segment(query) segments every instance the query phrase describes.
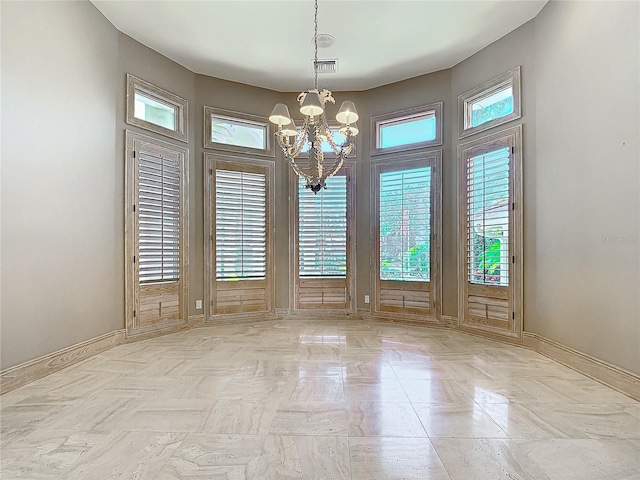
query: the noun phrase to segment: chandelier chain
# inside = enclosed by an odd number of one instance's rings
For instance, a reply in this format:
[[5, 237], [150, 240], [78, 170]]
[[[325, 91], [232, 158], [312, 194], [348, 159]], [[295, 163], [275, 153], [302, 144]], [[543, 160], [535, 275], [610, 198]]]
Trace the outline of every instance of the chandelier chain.
[[[290, 116], [287, 105], [283, 103], [276, 104], [269, 119], [279, 128], [275, 135], [285, 157], [294, 173], [306, 181], [306, 186], [316, 194], [326, 187], [326, 181], [338, 172], [355, 145], [354, 137], [359, 133], [355, 122], [359, 119], [353, 101], [344, 101], [335, 118], [341, 125], [338, 132], [346, 138], [342, 144], [335, 144], [326, 116], [325, 107], [327, 103], [335, 103], [332, 93], [325, 89], [320, 91], [318, 85], [318, 8], [319, 0], [314, 0], [314, 89], [299, 94], [297, 99], [305, 121], [301, 128], [297, 128]], [[330, 146], [331, 151], [335, 156], [335, 160], [327, 169], [324, 164], [324, 152], [322, 147], [325, 142]], [[305, 168], [297, 164], [296, 159], [306, 145], [308, 149], [309, 163]]]
[[314, 34], [314, 86], [315, 90], [318, 90], [318, 30], [318, 0], [315, 0], [314, 19], [314, 29], [315, 27]]

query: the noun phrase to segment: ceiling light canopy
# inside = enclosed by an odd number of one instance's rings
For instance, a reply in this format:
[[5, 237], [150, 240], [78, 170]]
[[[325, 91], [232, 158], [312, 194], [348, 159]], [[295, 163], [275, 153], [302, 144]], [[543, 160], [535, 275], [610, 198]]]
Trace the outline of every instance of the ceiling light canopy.
[[[305, 117], [299, 133], [290, 115], [288, 108], [285, 104], [276, 104], [269, 118], [277, 127], [276, 137], [279, 145], [294, 172], [306, 181], [306, 187], [312, 190], [316, 195], [321, 189], [326, 188], [326, 180], [336, 174], [342, 166], [346, 157], [353, 150], [355, 137], [359, 132], [356, 123], [359, 117], [354, 103], [348, 100], [343, 102], [336, 116], [336, 120], [341, 124], [339, 133], [345, 137], [345, 141], [341, 144], [335, 144], [326, 118], [325, 109], [327, 103], [335, 103], [332, 93], [327, 89], [318, 90], [318, 58], [317, 54], [319, 37], [317, 32], [318, 28], [318, 0], [315, 0], [314, 23], [315, 28], [314, 43], [314, 89], [299, 94], [297, 99], [300, 105], [300, 113]], [[325, 140], [336, 155], [335, 161], [325, 169], [322, 144]], [[295, 160], [308, 142], [309, 148], [309, 167], [305, 171]]]

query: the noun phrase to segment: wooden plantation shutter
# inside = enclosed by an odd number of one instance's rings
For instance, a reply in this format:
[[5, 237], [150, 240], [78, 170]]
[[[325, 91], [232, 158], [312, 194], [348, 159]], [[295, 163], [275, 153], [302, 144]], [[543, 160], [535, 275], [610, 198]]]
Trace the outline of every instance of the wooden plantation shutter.
[[268, 312], [273, 311], [273, 284], [271, 262], [272, 190], [273, 162], [256, 160], [226, 160], [206, 154], [206, 162], [210, 169], [210, 184], [206, 190], [211, 199], [206, 213], [209, 217], [208, 224], [211, 229], [210, 264], [210, 312], [214, 315]]
[[265, 279], [266, 273], [266, 175], [262, 173], [216, 169], [216, 279], [221, 281], [239, 279]]
[[188, 208], [186, 203], [188, 182], [186, 174], [188, 153], [186, 149], [127, 131], [127, 224], [132, 227], [127, 233], [127, 308], [128, 312], [127, 333], [131, 335], [166, 328], [187, 322], [187, 269], [186, 262], [188, 218]]
[[294, 308], [299, 309], [319, 308], [340, 309], [351, 309], [350, 234], [351, 194], [349, 166], [345, 166], [339, 173], [327, 180], [327, 188], [322, 190], [317, 194], [306, 188], [303, 180], [295, 177], [294, 194], [295, 201], [294, 223], [291, 228], [295, 232], [294, 251], [295, 264]]
[[138, 180], [138, 227], [139, 249], [139, 277], [141, 285], [160, 283], [177, 283], [180, 279], [180, 170], [179, 159], [154, 155], [141, 151], [137, 156]]
[[462, 197], [460, 214], [460, 277], [464, 282], [460, 297], [459, 325], [520, 337], [521, 333], [521, 264], [522, 260], [521, 215], [521, 162], [520, 148], [521, 126], [459, 146]]
[[440, 263], [440, 175], [441, 153], [437, 152], [391, 157], [374, 166], [373, 191], [374, 220], [372, 224], [374, 243], [373, 261], [374, 269], [374, 312], [383, 315], [387, 314], [417, 316], [424, 320], [435, 321], [440, 308], [439, 293]]

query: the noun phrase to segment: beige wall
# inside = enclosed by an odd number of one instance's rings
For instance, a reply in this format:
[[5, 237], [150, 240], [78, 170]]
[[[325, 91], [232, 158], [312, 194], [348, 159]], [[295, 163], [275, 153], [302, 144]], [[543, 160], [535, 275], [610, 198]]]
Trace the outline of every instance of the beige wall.
[[[356, 280], [357, 307], [365, 309], [364, 295], [370, 293], [370, 190], [369, 117], [444, 100], [443, 191], [443, 314], [457, 316], [457, 98], [459, 94], [516, 66], [522, 65], [523, 118], [515, 122], [524, 124], [525, 329], [639, 373], [640, 327], [638, 296], [640, 292], [639, 235], [638, 5], [582, 2], [551, 2], [535, 19], [451, 69], [363, 92], [334, 92], [337, 105], [329, 109], [331, 117], [343, 99], [355, 100], [361, 117], [358, 143], [356, 190], [357, 225]], [[276, 102], [286, 102], [293, 114], [297, 92], [280, 93], [195, 74], [117, 31], [88, 3], [2, 3], [2, 369], [6, 368], [124, 326], [124, 240], [123, 236], [124, 128], [155, 135], [124, 124], [126, 72], [189, 99], [190, 199], [190, 315], [197, 314], [195, 299], [204, 299], [203, 256], [203, 105], [267, 116]], [[289, 307], [289, 169], [280, 152], [276, 153], [276, 307]], [[630, 239], [627, 243], [604, 243], [602, 237]]]
[[[525, 325], [526, 329], [640, 374], [640, 156], [639, 137], [640, 87], [639, 64], [640, 59], [639, 2], [550, 2], [535, 20], [535, 51], [536, 121], [535, 168], [525, 167], [525, 190], [535, 206], [527, 211], [525, 248], [529, 253], [525, 267]], [[530, 148], [524, 156], [529, 163]]]
[[123, 176], [122, 164], [117, 163], [114, 137], [116, 114], [114, 102], [117, 88], [117, 30], [88, 2], [3, 2], [1, 30], [2, 94], [2, 176], [1, 365], [3, 369], [123, 327], [123, 219], [121, 207]]

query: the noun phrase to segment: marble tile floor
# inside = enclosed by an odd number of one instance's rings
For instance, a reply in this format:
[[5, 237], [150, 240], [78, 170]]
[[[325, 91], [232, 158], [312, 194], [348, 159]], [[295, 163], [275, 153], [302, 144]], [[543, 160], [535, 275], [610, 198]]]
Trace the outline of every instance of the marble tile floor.
[[156, 479], [252, 479], [367, 480], [390, 479], [477, 480], [640, 480], [640, 403], [532, 351], [444, 329], [347, 320], [311, 319], [304, 321], [273, 321], [242, 325], [199, 328], [114, 348], [0, 397], [0, 479]]

